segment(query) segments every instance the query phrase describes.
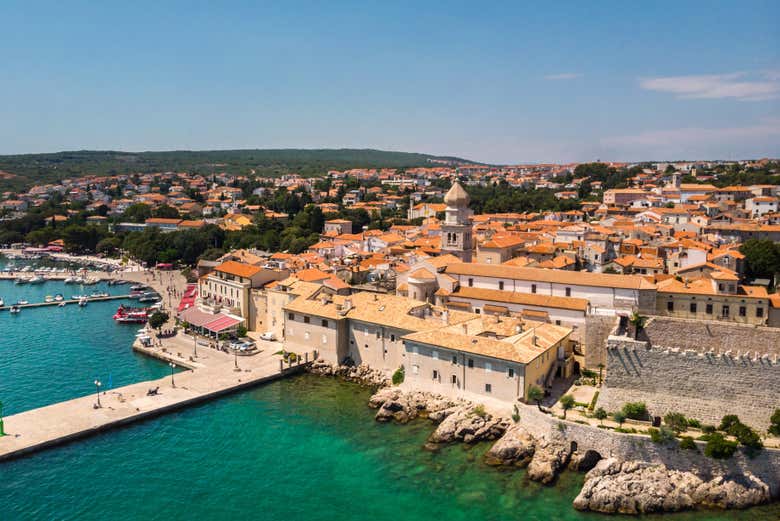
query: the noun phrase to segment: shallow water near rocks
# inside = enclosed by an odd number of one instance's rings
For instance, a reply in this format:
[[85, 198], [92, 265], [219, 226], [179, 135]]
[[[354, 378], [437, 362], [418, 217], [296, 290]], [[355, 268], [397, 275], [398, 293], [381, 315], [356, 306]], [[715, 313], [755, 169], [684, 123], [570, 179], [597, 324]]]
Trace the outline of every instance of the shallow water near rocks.
[[[440, 518], [451, 520], [564, 520], [609, 519], [604, 515], [579, 513], [570, 506], [583, 480], [583, 474], [564, 472], [553, 488], [527, 481], [524, 471], [495, 470], [481, 463], [487, 443], [475, 446], [453, 445], [432, 453], [421, 448], [433, 428], [426, 419], [406, 425], [377, 424], [367, 404], [368, 390], [332, 378], [303, 375], [114, 431], [1, 465], [0, 504], [4, 505], [4, 519], [17, 520], [39, 519], [196, 519], [424, 520]], [[662, 517], [673, 520], [777, 520], [780, 510], [776, 505], [739, 512], [693, 512]]]

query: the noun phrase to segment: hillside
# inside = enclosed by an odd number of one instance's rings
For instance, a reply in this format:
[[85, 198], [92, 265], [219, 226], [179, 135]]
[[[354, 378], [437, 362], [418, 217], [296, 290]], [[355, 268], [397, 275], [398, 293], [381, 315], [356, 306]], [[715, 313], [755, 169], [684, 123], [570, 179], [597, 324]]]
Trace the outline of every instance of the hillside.
[[306, 176], [322, 174], [331, 169], [432, 166], [439, 164], [459, 164], [472, 162], [460, 158], [435, 156], [424, 154], [363, 149], [258, 149], [253, 150], [195, 151], [135, 152], [107, 151], [78, 151], [38, 154], [10, 155], [0, 156], [0, 190], [21, 189], [39, 183], [55, 182], [61, 179], [86, 175], [109, 175], [125, 173], [145, 173], [171, 171], [188, 171], [202, 173], [226, 172], [246, 175], [253, 170], [259, 175], [272, 176], [293, 172]]

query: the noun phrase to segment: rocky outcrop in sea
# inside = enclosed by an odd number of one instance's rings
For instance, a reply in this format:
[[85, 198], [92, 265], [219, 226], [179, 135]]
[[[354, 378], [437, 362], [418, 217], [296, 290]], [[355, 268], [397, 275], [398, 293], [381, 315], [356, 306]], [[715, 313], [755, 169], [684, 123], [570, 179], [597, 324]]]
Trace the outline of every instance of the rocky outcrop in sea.
[[770, 501], [771, 497], [768, 485], [748, 472], [737, 476], [719, 476], [706, 480], [689, 471], [671, 470], [661, 464], [654, 464], [638, 461], [619, 461], [612, 457], [599, 462], [586, 476], [586, 480], [581, 491], [572, 504], [579, 510], [588, 510], [606, 513], [636, 514], [670, 512], [692, 509], [697, 506], [713, 508], [745, 508]]

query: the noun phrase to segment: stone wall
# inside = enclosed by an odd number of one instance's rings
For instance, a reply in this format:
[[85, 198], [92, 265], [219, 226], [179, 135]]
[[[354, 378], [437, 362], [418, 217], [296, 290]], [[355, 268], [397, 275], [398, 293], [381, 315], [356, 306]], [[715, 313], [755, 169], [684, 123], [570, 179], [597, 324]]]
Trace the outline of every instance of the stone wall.
[[593, 315], [586, 316], [586, 323], [583, 341], [585, 348], [585, 365], [589, 368], [595, 370], [600, 363], [606, 364], [607, 360], [606, 351], [605, 347], [608, 335], [618, 324], [619, 318], [615, 316]]
[[[708, 424], [717, 424], [725, 414], [737, 414], [742, 421], [764, 432], [768, 428], [770, 416], [775, 408], [780, 407], [780, 366], [776, 355], [755, 356], [739, 350], [739, 345], [732, 346], [731, 354], [699, 350], [680, 350], [649, 346], [646, 342], [636, 341], [623, 337], [610, 337], [607, 344], [607, 365], [604, 385], [597, 404], [609, 411], [619, 410], [626, 401], [642, 401], [646, 403], [651, 415], [662, 416], [668, 412], [679, 412]], [[735, 337], [732, 342], [742, 342]]]
[[780, 356], [780, 328], [775, 328], [711, 321], [691, 320], [656, 316], [649, 319], [640, 337], [644, 340], [649, 341], [651, 345], [686, 349], [722, 352], [731, 351], [736, 355], [738, 351], [743, 353], [747, 351]]
[[654, 463], [662, 463], [671, 469], [694, 472], [702, 478], [709, 479], [717, 475], [740, 475], [749, 471], [758, 477], [769, 486], [773, 497], [780, 498], [780, 451], [765, 449], [756, 457], [751, 460], [739, 452], [727, 460], [716, 460], [703, 455], [704, 444], [698, 441], [699, 451], [671, 448], [654, 443], [647, 436], [617, 433], [613, 431], [567, 421], [563, 421], [541, 412], [535, 406], [519, 405], [520, 423], [529, 433], [538, 438], [548, 436], [552, 432], [559, 431], [564, 433], [567, 440], [576, 443], [578, 451], [595, 450], [604, 458], [614, 457], [620, 460], [639, 460]]

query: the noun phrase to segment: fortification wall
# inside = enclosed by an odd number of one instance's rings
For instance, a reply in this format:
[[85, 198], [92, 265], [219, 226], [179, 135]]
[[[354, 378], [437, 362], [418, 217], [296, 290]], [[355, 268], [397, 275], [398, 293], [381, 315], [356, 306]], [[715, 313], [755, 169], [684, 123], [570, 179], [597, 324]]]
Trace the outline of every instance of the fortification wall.
[[780, 407], [780, 366], [777, 355], [755, 356], [755, 352], [740, 351], [736, 346], [719, 354], [713, 351], [668, 349], [621, 337], [610, 337], [607, 343], [607, 362], [605, 382], [599, 400], [599, 405], [609, 411], [617, 410], [627, 401], [642, 401], [646, 403], [651, 414], [659, 416], [674, 411], [710, 424], [717, 424], [725, 414], [737, 414], [743, 422], [765, 432], [769, 425], [769, 418], [775, 408]]
[[595, 370], [599, 364], [607, 364], [606, 345], [607, 339], [610, 333], [618, 324], [619, 318], [615, 316], [588, 315], [586, 319], [585, 333], [583, 343], [585, 347], [585, 363], [588, 368]]
[[646, 436], [618, 433], [608, 430], [561, 420], [541, 412], [532, 406], [520, 405], [520, 424], [536, 437], [549, 436], [551, 432], [562, 432], [568, 441], [576, 442], [578, 451], [595, 450], [603, 457], [614, 457], [620, 460], [638, 460], [656, 463], [662, 463], [671, 469], [694, 472], [706, 480], [718, 475], [743, 475], [747, 472], [754, 474], [770, 487], [773, 497], [780, 497], [780, 451], [764, 449], [757, 457], [751, 459], [739, 452], [727, 460], [717, 460], [703, 456], [704, 443], [697, 442], [699, 450], [695, 451], [665, 446], [654, 443]]
[[734, 352], [740, 350], [780, 356], [780, 328], [776, 328], [711, 321], [691, 320], [657, 316], [649, 319], [639, 337], [655, 346], [670, 346], [689, 350], [724, 352], [730, 350]]

